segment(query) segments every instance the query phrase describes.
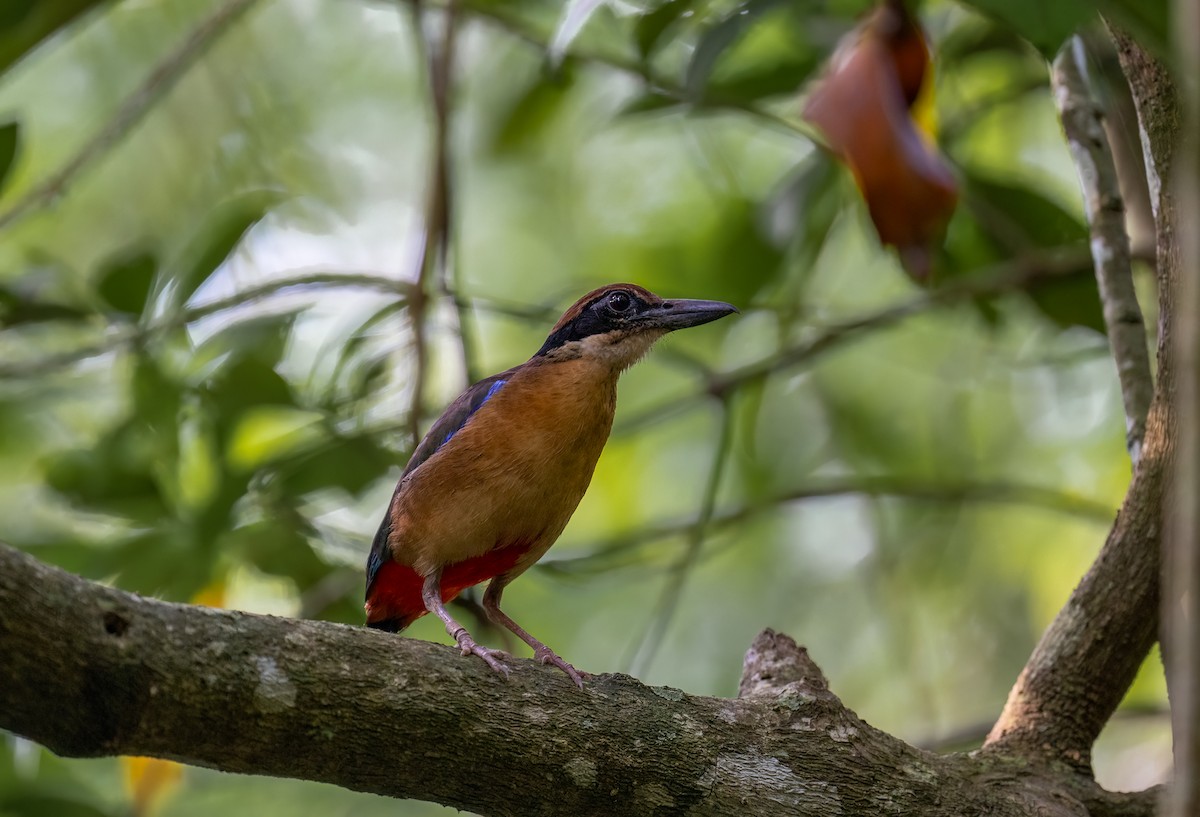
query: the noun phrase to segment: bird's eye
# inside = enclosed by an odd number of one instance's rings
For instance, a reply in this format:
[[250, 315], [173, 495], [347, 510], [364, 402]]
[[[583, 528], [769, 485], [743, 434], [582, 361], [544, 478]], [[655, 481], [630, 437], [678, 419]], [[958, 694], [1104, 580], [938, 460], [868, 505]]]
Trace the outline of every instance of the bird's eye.
[[623, 291], [616, 291], [609, 296], [608, 301], [608, 306], [616, 312], [626, 312], [632, 305], [632, 300], [629, 294]]

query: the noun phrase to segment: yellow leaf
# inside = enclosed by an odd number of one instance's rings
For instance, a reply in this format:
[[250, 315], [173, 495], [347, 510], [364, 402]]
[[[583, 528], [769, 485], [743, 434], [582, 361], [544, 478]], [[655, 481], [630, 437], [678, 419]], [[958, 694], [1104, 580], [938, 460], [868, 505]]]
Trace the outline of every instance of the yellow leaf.
[[180, 764], [171, 761], [144, 757], [121, 757], [121, 764], [124, 771], [126, 792], [129, 798], [133, 817], [147, 817], [155, 812], [165, 800], [181, 783], [183, 768]]

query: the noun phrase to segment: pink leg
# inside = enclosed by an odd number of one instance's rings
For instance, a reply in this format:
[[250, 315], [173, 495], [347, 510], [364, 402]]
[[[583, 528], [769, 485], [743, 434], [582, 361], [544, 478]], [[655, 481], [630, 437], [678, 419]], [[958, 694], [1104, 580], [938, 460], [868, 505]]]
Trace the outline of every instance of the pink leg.
[[509, 673], [508, 668], [497, 660], [496, 655], [503, 655], [498, 651], [492, 650], [477, 644], [465, 628], [450, 616], [441, 599], [441, 571], [439, 570], [426, 577], [422, 590], [422, 596], [426, 609], [442, 620], [448, 633], [456, 640], [461, 651], [464, 656], [473, 654], [478, 656], [493, 670], [507, 677]]
[[584, 685], [581, 673], [554, 652], [547, 646], [532, 636], [500, 609], [499, 605], [502, 593], [506, 583], [500, 576], [491, 581], [484, 595], [482, 602], [485, 612], [494, 623], [509, 630], [534, 650], [534, 658], [541, 663], [554, 665], [568, 675], [581, 690]]

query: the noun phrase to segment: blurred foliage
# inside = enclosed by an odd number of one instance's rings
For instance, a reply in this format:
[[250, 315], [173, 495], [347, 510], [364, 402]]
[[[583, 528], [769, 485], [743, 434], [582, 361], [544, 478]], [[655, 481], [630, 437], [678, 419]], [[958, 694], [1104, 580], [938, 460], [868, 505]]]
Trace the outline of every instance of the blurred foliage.
[[[511, 367], [536, 349], [559, 310], [587, 288], [628, 279], [669, 295], [732, 300], [743, 316], [671, 339], [623, 379], [617, 428], [586, 498], [558, 546], [507, 594], [512, 613], [574, 663], [591, 671], [626, 670], [637, 653], [643, 678], [700, 693], [733, 694], [742, 651], [762, 626], [777, 626], [808, 645], [846, 701], [871, 721], [912, 741], [933, 740], [994, 716], [1036, 639], [1097, 551], [1129, 477], [1120, 399], [1102, 327], [1074, 174], [1048, 96], [1044, 57], [1075, 26], [1096, 24], [1091, 4], [929, 0], [918, 8], [934, 48], [940, 143], [964, 192], [926, 290], [918, 289], [878, 245], [850, 178], [814, 146], [799, 118], [799, 93], [870, 4], [865, 0], [669, 0], [607, 5], [573, 20], [552, 0], [469, 0], [460, 6], [449, 154], [453, 196], [450, 266], [423, 283], [432, 300], [418, 309], [409, 302], [423, 229], [432, 130], [428, 81], [416, 31], [439, 37], [442, 7], [428, 3], [420, 30], [407, 3], [276, 0], [239, 19], [153, 108], [55, 196], [25, 208], [24, 199], [99, 133], [121, 104], [224, 2], [9, 3], [1, 12], [0, 95], [0, 217], [22, 210], [0, 230], [0, 538], [81, 575], [181, 601], [219, 582], [231, 607], [361, 624], [362, 562], [410, 445], [408, 412], [416, 378], [423, 378], [422, 429], [474, 375]], [[64, 761], [12, 738], [0, 745], [0, 815], [128, 813], [117, 761]], [[433, 813], [440, 810], [296, 782], [235, 778], [190, 768], [158, 814]], [[1097, 754], [1104, 783], [1138, 789], [1163, 775], [1168, 747], [1161, 720], [1116, 720]], [[1151, 42], [1166, 40], [1162, 1], [1099, 4]], [[1152, 661], [1129, 697], [1139, 713], [1163, 704], [1161, 671]], [[429, 364], [418, 371], [411, 350], [416, 331], [428, 340]], [[413, 637], [445, 639], [437, 622], [419, 621]]]

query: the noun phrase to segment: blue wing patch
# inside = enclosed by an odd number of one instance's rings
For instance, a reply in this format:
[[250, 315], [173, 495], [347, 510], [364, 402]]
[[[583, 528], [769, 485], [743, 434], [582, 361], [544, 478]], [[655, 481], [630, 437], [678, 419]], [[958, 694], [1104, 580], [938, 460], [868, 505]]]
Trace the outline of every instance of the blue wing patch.
[[458, 426], [447, 433], [437, 447], [439, 448], [444, 445], [463, 427], [473, 414], [477, 411], [501, 389], [508, 381], [506, 380], [498, 380], [492, 383], [482, 398], [478, 403], [472, 403], [469, 412], [462, 419]]
[[404, 471], [402, 479], [418, 468], [438, 450], [451, 440], [458, 431], [462, 429], [474, 413], [496, 394], [510, 380], [512, 369], [476, 383], [459, 396], [435, 423], [415, 450]]
[[[507, 382], [513, 369], [474, 384], [455, 401], [435, 424], [414, 452], [405, 469], [401, 479], [418, 468], [453, 437], [485, 403], [498, 393]], [[388, 541], [392, 532], [392, 504], [396, 501], [394, 496], [375, 536], [367, 565], [367, 592], [369, 597], [375, 579], [384, 563], [392, 558]]]

